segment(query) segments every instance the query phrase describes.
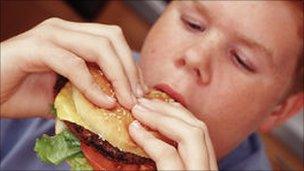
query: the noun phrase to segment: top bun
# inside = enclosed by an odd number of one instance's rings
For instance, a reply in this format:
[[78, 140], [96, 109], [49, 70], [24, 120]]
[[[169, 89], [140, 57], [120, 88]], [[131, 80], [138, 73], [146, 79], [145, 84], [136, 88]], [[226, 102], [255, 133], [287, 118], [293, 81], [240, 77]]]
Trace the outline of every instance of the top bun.
[[[56, 97], [54, 104], [57, 112], [57, 117], [61, 120], [66, 120], [77, 124], [93, 132], [98, 135], [104, 140], [108, 141], [109, 143], [123, 151], [129, 152], [143, 157], [149, 157], [135, 142], [133, 142], [128, 132], [128, 126], [134, 119], [129, 110], [118, 104], [115, 108], [111, 109], [103, 109], [96, 106], [86, 99], [79, 90], [70, 83], [67, 83], [60, 91]], [[97, 65], [93, 64], [88, 64], [89, 70], [97, 84], [99, 85], [103, 92], [112, 97], [116, 98], [116, 96], [111, 85]], [[166, 94], [157, 90], [152, 90], [144, 96], [145, 98], [152, 99], [157, 99], [168, 102], [175, 102]], [[154, 135], [170, 143], [171, 141], [162, 136], [157, 132], [153, 131], [148, 128]]]

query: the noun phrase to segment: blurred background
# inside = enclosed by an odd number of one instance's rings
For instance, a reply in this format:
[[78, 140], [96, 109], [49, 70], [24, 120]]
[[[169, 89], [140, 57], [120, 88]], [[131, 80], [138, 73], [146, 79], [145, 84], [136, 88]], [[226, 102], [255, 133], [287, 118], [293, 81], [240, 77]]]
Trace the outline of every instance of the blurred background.
[[[37, 0], [1, 0], [1, 41], [23, 32], [31, 28], [49, 17], [59, 17], [67, 20], [83, 22], [94, 22], [119, 25], [123, 30], [125, 36], [132, 50], [136, 51], [140, 51], [143, 42], [151, 26], [155, 21], [164, 9], [169, 0], [147, 1], [132, 0], [124, 1], [114, 0], [116, 1], [96, 1], [66, 0], [62, 1], [44, 0], [39, 1]], [[260, 133], [265, 144], [267, 152], [274, 170], [304, 170], [304, 127], [304, 114], [302, 110], [299, 114], [289, 120], [284, 124], [268, 133]]]

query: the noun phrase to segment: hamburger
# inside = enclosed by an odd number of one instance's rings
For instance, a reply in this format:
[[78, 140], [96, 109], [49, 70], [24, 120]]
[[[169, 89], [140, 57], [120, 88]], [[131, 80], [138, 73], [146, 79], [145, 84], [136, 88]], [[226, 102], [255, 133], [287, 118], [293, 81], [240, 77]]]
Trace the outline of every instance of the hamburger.
[[[46, 163], [57, 165], [65, 161], [69, 164], [72, 170], [156, 170], [155, 162], [130, 138], [128, 131], [128, 126], [134, 119], [129, 110], [123, 107], [119, 104], [112, 109], [104, 109], [96, 106], [86, 99], [82, 93], [74, 86], [69, 81], [62, 86], [55, 88], [58, 90], [53, 107], [53, 111], [56, 115], [55, 136], [44, 135], [36, 141], [34, 149], [41, 160]], [[89, 70], [97, 84], [99, 85], [103, 92], [112, 97], [116, 98], [115, 94], [111, 85], [97, 65], [90, 63], [88, 65]], [[175, 101], [163, 92], [153, 89], [146, 94], [144, 98], [153, 99], [157, 99], [168, 102], [173, 102]], [[173, 145], [175, 143], [156, 132], [147, 128], [150, 131], [157, 137]]]

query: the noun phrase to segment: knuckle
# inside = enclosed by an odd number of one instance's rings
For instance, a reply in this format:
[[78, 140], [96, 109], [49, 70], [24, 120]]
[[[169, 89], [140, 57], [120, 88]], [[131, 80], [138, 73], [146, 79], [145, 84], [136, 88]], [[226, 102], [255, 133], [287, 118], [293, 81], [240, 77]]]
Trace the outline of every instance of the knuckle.
[[53, 18], [49, 18], [43, 21], [35, 27], [33, 28], [31, 32], [36, 36], [40, 38], [42, 37], [46, 37], [48, 34], [50, 37], [50, 33], [54, 33], [53, 32], [56, 27], [55, 27], [58, 23], [63, 21], [64, 20], [56, 17], [51, 17]]
[[205, 131], [209, 130], [208, 129], [206, 124], [202, 121], [198, 120], [198, 127]]
[[81, 73], [85, 66], [85, 62], [82, 59], [74, 57], [69, 59], [68, 58], [68, 63], [65, 65], [69, 65], [64, 67], [67, 67], [65, 68], [65, 72], [68, 78], [72, 80], [74, 80], [74, 82], [76, 82], [78, 78], [84, 76]]
[[110, 48], [111, 47], [111, 43], [107, 38], [100, 36], [99, 36], [95, 39], [96, 41], [96, 48], [99, 49], [101, 47], [106, 48]]
[[89, 96], [89, 89], [84, 86], [80, 85], [78, 85], [79, 89], [84, 95]]
[[102, 63], [104, 58], [103, 57], [104, 54], [108, 54], [107, 53], [111, 47], [111, 45], [110, 41], [106, 38], [102, 36], [89, 36], [88, 39], [88, 41], [90, 45], [90, 52], [92, 53], [88, 53], [87, 56], [88, 58], [92, 58], [90, 59], [95, 61], [93, 62]]
[[37, 26], [32, 30], [32, 35], [39, 39], [42, 39], [47, 37], [51, 35], [50, 34], [54, 31], [55, 27], [53, 25], [45, 24], [41, 24]]
[[45, 20], [41, 23], [46, 24], [48, 25], [49, 23], [50, 25], [55, 24], [62, 21], [63, 20], [57, 17], [52, 17], [50, 18], [49, 18]]
[[73, 58], [72, 58], [71, 62], [74, 68], [75, 66], [77, 69], [81, 69], [85, 67], [85, 61], [77, 57]]
[[34, 35], [36, 34], [32, 34], [31, 30], [29, 31], [23, 35], [24, 41], [25, 45], [32, 45], [31, 47], [36, 50], [39, 50], [36, 52], [40, 52], [42, 48], [43, 49], [44, 49], [48, 46], [47, 45], [43, 40], [36, 36]]
[[205, 131], [201, 128], [197, 127], [193, 127], [191, 131], [193, 136], [196, 137], [203, 137], [205, 133]]
[[160, 148], [158, 152], [158, 157], [159, 155], [160, 159], [167, 158], [167, 159], [169, 158], [173, 158], [176, 154], [177, 153], [175, 148], [174, 147], [169, 145], [164, 145], [166, 146], [162, 146], [162, 148]]
[[172, 156], [176, 154], [176, 149], [172, 146], [168, 145], [166, 148], [166, 153], [168, 156]]
[[122, 28], [117, 25], [112, 25], [111, 27], [112, 33], [114, 33], [116, 35], [121, 35], [123, 33]]

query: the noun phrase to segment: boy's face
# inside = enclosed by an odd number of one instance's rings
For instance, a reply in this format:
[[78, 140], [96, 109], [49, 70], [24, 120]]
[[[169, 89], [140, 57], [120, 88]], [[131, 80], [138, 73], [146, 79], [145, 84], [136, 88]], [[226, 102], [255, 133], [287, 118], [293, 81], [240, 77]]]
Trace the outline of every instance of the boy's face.
[[161, 84], [166, 84], [183, 96], [187, 107], [193, 114], [207, 124], [215, 149], [218, 159], [226, 154], [259, 126], [272, 111], [291, 84], [291, 76], [295, 67], [297, 58], [301, 44], [300, 38], [297, 34], [297, 22], [290, 7], [283, 2], [244, 2], [240, 1], [236, 2], [186, 1], [178, 1], [170, 4], [148, 35], [143, 48], [140, 63], [146, 83], [151, 87]]

